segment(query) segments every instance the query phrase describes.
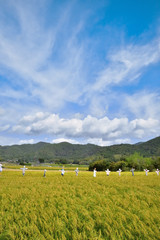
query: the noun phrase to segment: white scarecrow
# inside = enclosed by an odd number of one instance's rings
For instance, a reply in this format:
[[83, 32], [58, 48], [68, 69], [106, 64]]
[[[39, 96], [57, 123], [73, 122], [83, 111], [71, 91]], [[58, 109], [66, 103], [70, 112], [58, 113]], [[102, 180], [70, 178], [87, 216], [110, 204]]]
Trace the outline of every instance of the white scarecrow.
[[105, 171], [107, 175], [108, 177], [110, 173], [110, 170], [108, 169]]
[[46, 172], [47, 170], [45, 168], [43, 177], [46, 177]]
[[2, 164], [0, 164], [0, 173], [2, 173]]
[[97, 173], [96, 168], [94, 168], [93, 173], [93, 177], [96, 177], [96, 171]]
[[136, 169], [132, 168], [130, 171], [132, 172], [132, 176], [134, 176], [134, 170]]
[[77, 177], [79, 172], [78, 168], [78, 166], [75, 171], [76, 175]]
[[121, 171], [120, 167], [118, 171], [116, 171], [120, 174], [118, 175], [121, 176], [122, 169]]
[[61, 171], [61, 176], [64, 176], [65, 171], [63, 167], [60, 171]]
[[159, 177], [159, 169], [158, 169], [154, 172], [156, 172]]
[[25, 173], [25, 170], [29, 169], [24, 166], [23, 168], [19, 168], [22, 170], [22, 174], [24, 177]]
[[148, 176], [149, 169], [148, 171], [148, 169], [144, 169], [146, 176]]

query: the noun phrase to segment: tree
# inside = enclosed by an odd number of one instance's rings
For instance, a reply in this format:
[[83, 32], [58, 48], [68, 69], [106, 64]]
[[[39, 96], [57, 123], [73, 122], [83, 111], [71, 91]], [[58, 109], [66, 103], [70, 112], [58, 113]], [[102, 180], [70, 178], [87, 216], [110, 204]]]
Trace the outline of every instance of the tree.
[[93, 171], [94, 168], [98, 169], [96, 170], [98, 171], [102, 171], [106, 170], [106, 169], [109, 164], [110, 163], [108, 163], [104, 160], [101, 160], [93, 162], [89, 165], [89, 171]]
[[37, 159], [39, 160], [39, 163], [44, 163], [44, 159], [42, 158]]
[[115, 171], [119, 169], [120, 168], [124, 171], [125, 170], [127, 166], [127, 162], [123, 161], [119, 161], [117, 162], [112, 162], [110, 165], [110, 169], [111, 171]]

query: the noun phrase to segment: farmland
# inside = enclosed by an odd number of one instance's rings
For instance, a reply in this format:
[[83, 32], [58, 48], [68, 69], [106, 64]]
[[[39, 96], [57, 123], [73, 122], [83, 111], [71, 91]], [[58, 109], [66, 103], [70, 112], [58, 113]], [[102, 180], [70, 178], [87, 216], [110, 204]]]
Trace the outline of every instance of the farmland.
[[23, 178], [21, 171], [11, 171], [5, 170], [0, 177], [0, 240], [24, 239], [37, 240], [66, 239], [84, 240], [89, 239], [95, 240], [100, 239], [160, 239], [160, 225], [159, 221], [160, 217], [160, 179], [154, 172], [145, 177], [145, 172], [136, 172], [133, 178], [129, 172], [122, 173], [120, 178], [117, 173], [112, 173], [108, 178], [104, 172], [98, 172], [96, 178], [93, 178], [92, 172], [83, 171], [79, 173], [78, 177], [75, 176], [75, 172], [66, 172], [64, 177], [61, 176], [59, 171], [47, 171], [46, 178], [43, 178], [43, 171], [27, 171]]
[[[56, 165], [52, 164], [50, 167], [48, 164], [41, 166], [40, 165], [36, 166], [26, 166], [26, 168], [28, 168], [30, 170], [42, 170], [46, 169], [47, 170], [58, 170], [63, 169], [61, 168], [65, 166], [65, 170], [69, 171], [73, 171], [78, 167], [80, 171], [86, 171], [88, 170], [88, 166], [86, 165], [72, 165], [70, 164], [66, 165], [68, 164], [62, 165]], [[4, 164], [5, 169], [18, 170], [24, 166], [22, 165], [23, 166], [17, 165], [10, 165], [6, 163], [5, 166]]]

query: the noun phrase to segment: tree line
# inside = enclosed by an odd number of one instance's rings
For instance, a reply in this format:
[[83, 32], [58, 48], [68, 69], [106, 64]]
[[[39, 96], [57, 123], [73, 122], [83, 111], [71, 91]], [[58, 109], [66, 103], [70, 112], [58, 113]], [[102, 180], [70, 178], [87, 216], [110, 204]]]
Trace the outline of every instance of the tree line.
[[135, 153], [129, 156], [121, 156], [120, 159], [121, 160], [115, 161], [107, 159], [102, 159], [97, 161], [93, 161], [89, 166], [89, 171], [93, 171], [94, 167], [95, 169], [96, 167], [97, 171], [103, 171], [107, 169], [110, 169], [111, 171], [115, 171], [119, 169], [120, 167], [122, 170], [123, 171], [127, 171], [131, 169], [132, 167], [136, 169], [134, 170], [142, 171], [146, 168], [151, 171], [158, 168], [159, 170], [160, 168], [160, 157], [154, 156], [156, 157], [144, 157], [139, 153], [135, 152]]

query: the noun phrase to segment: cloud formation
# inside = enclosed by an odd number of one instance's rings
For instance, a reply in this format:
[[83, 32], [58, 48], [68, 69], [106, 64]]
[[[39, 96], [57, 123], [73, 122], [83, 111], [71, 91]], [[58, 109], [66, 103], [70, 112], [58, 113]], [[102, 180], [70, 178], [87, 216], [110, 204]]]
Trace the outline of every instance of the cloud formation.
[[[24, 98], [37, 98], [41, 104], [53, 110], [59, 108], [64, 105], [66, 101], [75, 102], [83, 92], [83, 80], [84, 64], [82, 60], [83, 58], [83, 44], [79, 45], [76, 38], [81, 28], [78, 24], [72, 31], [68, 37], [67, 32], [64, 40], [58, 41], [62, 33], [62, 29], [68, 24], [69, 18], [69, 11], [67, 7], [64, 11], [63, 16], [54, 20], [52, 28], [45, 25], [45, 18], [40, 17], [42, 6], [45, 7], [43, 0], [38, 8], [36, 4], [36, 1], [32, 4], [32, 10], [30, 4], [19, 2], [19, 4], [10, 3], [9, 6], [15, 21], [12, 25], [7, 21], [5, 25], [4, 24], [5, 19], [1, 22], [0, 29], [0, 62], [2, 74], [6, 74], [10, 71], [14, 78], [14, 86], [12, 90], [4, 83], [4, 90], [1, 96], [10, 96], [10, 98], [17, 99], [18, 97], [24, 101]], [[81, 93], [79, 92], [79, 88], [81, 88]], [[6, 24], [8, 28], [6, 32]], [[21, 78], [23, 79], [23, 83], [21, 82]], [[19, 27], [15, 24], [18, 23]], [[22, 88], [24, 89], [22, 94]]]
[[[160, 131], [160, 121], [155, 119], [150, 118], [146, 119], [137, 119], [130, 121], [126, 118], [119, 118], [110, 119], [106, 117], [98, 119], [89, 115], [83, 119], [75, 119], [77, 118], [67, 119], [61, 118], [55, 114], [48, 114], [38, 113], [34, 116], [25, 116], [20, 120], [19, 124], [12, 127], [12, 132], [21, 134], [32, 135], [40, 135], [47, 134], [54, 137], [64, 141], [68, 139], [69, 142], [76, 143], [80, 142], [85, 143], [88, 141], [91, 143], [99, 143], [100, 145], [107, 144], [107, 145], [112, 142], [116, 143], [125, 142], [130, 142], [130, 135], [135, 139], [141, 139], [149, 137], [153, 134]], [[52, 142], [59, 142], [59, 140], [55, 140]], [[78, 140], [71, 140], [74, 138]]]
[[131, 45], [123, 46], [122, 49], [116, 49], [116, 51], [109, 54], [108, 57], [108, 62], [106, 67], [100, 72], [98, 77], [94, 85], [93, 86], [93, 90], [98, 91], [96, 90], [103, 91], [106, 86], [113, 85], [118, 85], [124, 82], [124, 84], [128, 84], [128, 83], [133, 81], [140, 77], [146, 67], [159, 61], [160, 61], [160, 49], [159, 38], [155, 39], [151, 42], [147, 44], [143, 45]]

